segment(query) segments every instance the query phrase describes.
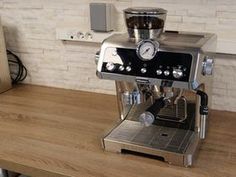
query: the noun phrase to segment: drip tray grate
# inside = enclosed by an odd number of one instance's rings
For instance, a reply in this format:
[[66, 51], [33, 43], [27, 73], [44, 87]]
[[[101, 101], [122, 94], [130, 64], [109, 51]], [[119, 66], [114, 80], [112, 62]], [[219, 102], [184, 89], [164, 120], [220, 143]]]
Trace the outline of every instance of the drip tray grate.
[[140, 146], [148, 147], [149, 148], [162, 150], [184, 154], [191, 140], [194, 135], [194, 131], [174, 128], [159, 126], [153, 125], [149, 127], [143, 127], [139, 122], [127, 120], [125, 120], [117, 127], [106, 137], [105, 136], [105, 140], [108, 139], [112, 141], [121, 142], [130, 144], [134, 144]]

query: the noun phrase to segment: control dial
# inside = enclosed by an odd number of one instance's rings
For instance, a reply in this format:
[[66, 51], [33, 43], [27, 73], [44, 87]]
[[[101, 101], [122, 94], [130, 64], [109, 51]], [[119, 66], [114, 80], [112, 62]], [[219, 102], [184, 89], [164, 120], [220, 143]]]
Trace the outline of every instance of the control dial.
[[159, 75], [163, 74], [162, 73], [162, 70], [158, 69], [157, 71], [156, 69], [156, 74]]
[[206, 57], [203, 62], [202, 67], [203, 67], [202, 72], [203, 75], [212, 75], [213, 71], [214, 60], [212, 58]]
[[113, 71], [115, 68], [115, 67], [114, 63], [110, 62], [109, 61], [106, 65], [106, 69], [109, 71]]
[[174, 68], [172, 73], [174, 78], [179, 79], [183, 77], [183, 71], [180, 69]]
[[127, 72], [130, 72], [132, 70], [131, 66], [127, 66], [126, 69]]
[[147, 72], [147, 69], [145, 68], [141, 68], [141, 73], [143, 73], [143, 74]]
[[159, 43], [155, 41], [149, 40], [145, 40], [141, 41], [138, 45], [138, 46], [136, 50], [137, 55], [141, 60], [146, 61], [152, 60], [154, 58], [159, 47]]
[[165, 70], [164, 73], [165, 76], [169, 76], [170, 75], [170, 71], [169, 70]]
[[125, 69], [123, 65], [121, 65], [120, 67], [119, 65], [119, 70], [121, 71], [125, 71], [123, 70]]

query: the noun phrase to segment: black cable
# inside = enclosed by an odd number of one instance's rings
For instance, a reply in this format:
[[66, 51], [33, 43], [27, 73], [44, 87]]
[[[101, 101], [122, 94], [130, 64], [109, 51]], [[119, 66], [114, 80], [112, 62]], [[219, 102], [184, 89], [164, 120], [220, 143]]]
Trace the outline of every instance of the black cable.
[[[17, 83], [22, 81], [26, 78], [28, 73], [26, 68], [23, 64], [19, 57], [9, 50], [7, 50], [8, 61], [9, 63], [11, 79], [12, 79], [12, 84], [17, 84]], [[15, 67], [16, 69], [17, 67], [17, 73], [16, 71]], [[13, 67], [14, 65], [14, 69]]]

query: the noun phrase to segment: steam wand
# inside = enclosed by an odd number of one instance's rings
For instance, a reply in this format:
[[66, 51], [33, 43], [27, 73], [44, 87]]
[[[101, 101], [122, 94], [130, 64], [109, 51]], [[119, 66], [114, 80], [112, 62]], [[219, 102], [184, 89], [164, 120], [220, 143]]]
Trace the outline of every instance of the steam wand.
[[196, 94], [200, 96], [201, 101], [200, 106], [200, 111], [199, 109], [200, 115], [200, 135], [199, 135], [201, 139], [205, 139], [206, 135], [207, 122], [208, 112], [209, 112], [208, 109], [208, 95], [204, 92], [200, 90], [198, 90], [197, 89]]

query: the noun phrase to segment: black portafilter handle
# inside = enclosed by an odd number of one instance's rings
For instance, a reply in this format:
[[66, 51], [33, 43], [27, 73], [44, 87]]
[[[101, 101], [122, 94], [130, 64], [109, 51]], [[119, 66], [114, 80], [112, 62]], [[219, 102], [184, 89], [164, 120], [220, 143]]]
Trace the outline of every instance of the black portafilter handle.
[[155, 100], [154, 104], [149, 107], [146, 111], [147, 112], [149, 112], [155, 116], [156, 115], [160, 112], [160, 111], [165, 105], [164, 97], [162, 97], [160, 98]]
[[156, 117], [156, 116], [165, 105], [166, 101], [165, 103], [164, 97], [162, 97], [157, 99], [156, 99], [154, 103], [147, 109], [146, 110], [146, 111], [139, 116], [139, 121], [145, 126], [149, 126], [155, 121]]

